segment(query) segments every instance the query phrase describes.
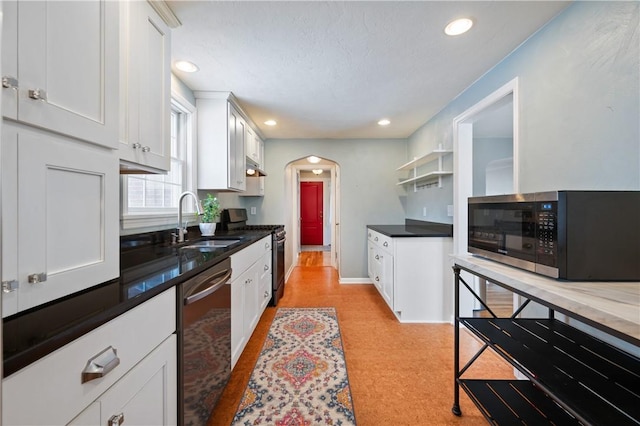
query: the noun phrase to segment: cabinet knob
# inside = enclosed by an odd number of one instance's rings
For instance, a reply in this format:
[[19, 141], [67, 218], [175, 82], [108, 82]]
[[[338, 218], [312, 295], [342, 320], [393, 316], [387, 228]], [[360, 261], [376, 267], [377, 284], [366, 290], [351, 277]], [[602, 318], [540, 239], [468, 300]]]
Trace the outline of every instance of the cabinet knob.
[[46, 101], [47, 101], [47, 95], [45, 90], [43, 89], [35, 88], [37, 89], [32, 89], [28, 90], [28, 97], [35, 100]]
[[28, 282], [31, 284], [35, 284], [39, 283], [44, 282], [47, 280], [47, 274], [45, 273], [36, 273], [28, 276]]
[[383, 244], [384, 247], [388, 247], [388, 242], [385, 241]]
[[379, 260], [380, 258], [379, 254], [378, 256], [377, 254], [375, 257], [376, 260]]
[[108, 426], [119, 426], [123, 424], [124, 422], [124, 415], [125, 414], [121, 413], [120, 414], [114, 415], [108, 420]]
[[270, 248], [270, 244], [269, 243], [265, 243], [265, 249], [269, 250], [268, 249]]
[[378, 237], [376, 236], [374, 239], [374, 241], [378, 242], [376, 241], [378, 241]]
[[265, 298], [269, 297], [269, 292], [267, 291], [264, 292], [264, 296]]
[[270, 268], [269, 267], [266, 263], [264, 266], [264, 271], [266, 271]]
[[379, 282], [380, 280], [379, 281], [379, 276], [376, 276], [375, 280]]
[[6, 281], [2, 281], [2, 291], [5, 293], [9, 293], [14, 291], [18, 289], [19, 285], [18, 281], [16, 280], [10, 280]]
[[141, 148], [141, 144], [136, 142], [137, 143], [133, 143], [132, 146], [133, 149], [139, 149]]
[[4, 88], [8, 88], [17, 89], [19, 84], [18, 80], [14, 77], [10, 76], [3, 76], [2, 79], [2, 87]]
[[142, 152], [147, 153], [145, 152], [150, 152], [151, 150], [152, 149], [148, 146], [144, 146], [143, 148], [142, 146]]

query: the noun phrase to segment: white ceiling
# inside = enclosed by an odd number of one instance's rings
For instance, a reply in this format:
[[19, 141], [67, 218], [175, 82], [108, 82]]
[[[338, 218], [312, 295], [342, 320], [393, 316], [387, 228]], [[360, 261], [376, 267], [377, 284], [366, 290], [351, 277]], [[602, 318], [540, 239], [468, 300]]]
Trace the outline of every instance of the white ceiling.
[[[255, 123], [265, 138], [406, 138], [563, 9], [569, 2], [549, 1], [388, 1], [350, 1], [344, 2], [304, 1], [282, 2], [260, 1], [179, 1], [167, 2], [183, 25], [172, 30], [172, 62], [183, 59], [195, 62], [200, 68], [200, 72], [189, 74], [173, 69], [174, 73], [192, 90], [231, 91], [238, 99], [241, 107]], [[446, 36], [442, 29], [451, 19], [470, 16], [476, 24], [469, 32], [457, 37]], [[377, 126], [377, 120], [388, 117], [392, 123], [386, 127]], [[277, 119], [277, 126], [271, 127], [262, 124], [267, 119]]]

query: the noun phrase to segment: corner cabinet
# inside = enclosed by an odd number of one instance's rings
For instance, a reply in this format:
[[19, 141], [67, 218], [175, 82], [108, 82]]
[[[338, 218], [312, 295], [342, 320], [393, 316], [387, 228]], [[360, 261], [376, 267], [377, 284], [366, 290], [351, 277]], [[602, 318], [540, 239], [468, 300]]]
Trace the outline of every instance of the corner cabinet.
[[[486, 260], [455, 256], [454, 261], [455, 284], [454, 361], [454, 401], [452, 411], [457, 416], [462, 415], [459, 402], [459, 389], [463, 388], [490, 424], [640, 425], [640, 360], [637, 356], [637, 349], [640, 342], [640, 320], [638, 316], [638, 283], [561, 282]], [[465, 282], [462, 272], [481, 277], [524, 297], [524, 302], [510, 318], [499, 318], [486, 306], [491, 318], [462, 318], [458, 315], [461, 284], [484, 306], [485, 301]], [[472, 378], [473, 373], [466, 373], [480, 354], [489, 348], [520, 372], [528, 380]], [[459, 335], [462, 325], [485, 345], [461, 369], [460, 360], [461, 347]], [[606, 334], [615, 336], [634, 346], [635, 356], [571, 325], [574, 318]], [[521, 318], [520, 313], [532, 300], [548, 308], [548, 316], [535, 318]], [[556, 316], [556, 311], [567, 316], [565, 322]]]
[[368, 242], [368, 272], [370, 278], [389, 307], [400, 322], [448, 322], [451, 314], [447, 309], [449, 298], [445, 290], [449, 275], [446, 258], [452, 247], [452, 237], [401, 237], [393, 238], [369, 228], [367, 232]]
[[196, 98], [198, 137], [198, 190], [242, 191], [246, 190], [246, 171], [245, 142], [247, 123], [233, 101], [233, 97], [230, 93], [210, 92], [195, 92]]
[[119, 119], [118, 114], [118, 33], [119, 25], [118, 2], [106, 1], [3, 1], [2, 74], [2, 115], [7, 118], [110, 148], [117, 148]]
[[153, 9], [147, 1], [124, 1], [116, 3], [120, 5], [120, 17], [122, 30], [120, 44], [120, 156], [123, 172], [131, 170], [155, 173], [162, 173], [170, 170], [170, 128], [171, 106], [170, 82], [171, 34], [169, 28]]
[[[442, 187], [442, 177], [452, 175], [454, 172], [443, 169], [443, 157], [453, 153], [453, 150], [442, 149], [440, 146], [439, 148], [413, 160], [397, 168], [398, 172], [407, 171], [411, 171], [411, 176], [398, 182], [397, 185], [402, 185], [413, 184], [414, 192], [421, 188], [433, 186]], [[420, 172], [420, 167], [429, 163], [433, 163], [432, 167], [428, 170]]]

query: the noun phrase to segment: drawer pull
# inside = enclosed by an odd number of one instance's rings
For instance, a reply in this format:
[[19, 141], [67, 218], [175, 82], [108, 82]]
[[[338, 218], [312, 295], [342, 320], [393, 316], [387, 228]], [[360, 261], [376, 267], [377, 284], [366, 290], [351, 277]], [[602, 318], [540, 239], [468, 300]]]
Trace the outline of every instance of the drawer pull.
[[2, 87], [5, 88], [17, 89], [19, 84], [18, 80], [14, 77], [10, 76], [3, 76], [2, 79]]
[[388, 242], [385, 241], [383, 244], [384, 247], [388, 247]]
[[46, 102], [47, 100], [47, 95], [46, 91], [42, 89], [36, 88], [37, 89], [32, 89], [28, 90], [28, 97], [32, 99], [41, 101]]
[[119, 357], [117, 357], [117, 350], [110, 346], [101, 352], [88, 361], [87, 364], [82, 372], [81, 379], [81, 383], [85, 383], [95, 379], [103, 377], [119, 365], [120, 361]]
[[45, 273], [37, 273], [29, 275], [28, 276], [28, 282], [31, 284], [35, 284], [39, 283], [44, 282], [47, 280], [47, 274]]
[[125, 414], [121, 413], [117, 415], [113, 415], [108, 421], [108, 426], [119, 426], [123, 424], [124, 422], [124, 415]]
[[5, 293], [9, 293], [14, 291], [18, 289], [19, 285], [18, 281], [16, 280], [10, 280], [6, 281], [2, 281], [2, 291]]

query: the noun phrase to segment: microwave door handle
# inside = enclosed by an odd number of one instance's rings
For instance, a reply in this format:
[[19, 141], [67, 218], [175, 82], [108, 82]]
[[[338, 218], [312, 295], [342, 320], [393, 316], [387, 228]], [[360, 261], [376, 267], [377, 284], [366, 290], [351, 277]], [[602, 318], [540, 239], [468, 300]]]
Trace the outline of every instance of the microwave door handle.
[[226, 284], [232, 273], [232, 269], [227, 269], [213, 277], [221, 277], [217, 279], [210, 285], [201, 290], [201, 286], [196, 287], [190, 291], [188, 295], [185, 295], [184, 304], [188, 305], [197, 301], [213, 293]]

